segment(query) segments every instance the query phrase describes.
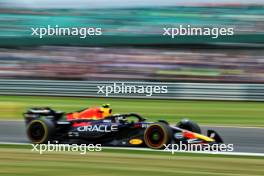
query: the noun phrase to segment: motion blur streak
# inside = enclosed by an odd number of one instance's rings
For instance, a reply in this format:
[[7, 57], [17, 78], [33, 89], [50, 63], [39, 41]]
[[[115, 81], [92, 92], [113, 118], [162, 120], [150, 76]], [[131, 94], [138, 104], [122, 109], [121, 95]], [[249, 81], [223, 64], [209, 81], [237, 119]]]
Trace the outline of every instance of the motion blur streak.
[[[68, 8], [64, 9], [36, 8], [29, 8], [23, 9], [12, 7], [4, 7], [0, 5], [0, 38], [8, 38], [17, 39], [17, 37], [24, 37], [19, 40], [13, 40], [9, 41], [0, 40], [0, 45], [4, 46], [10, 44], [23, 46], [28, 45], [34, 46], [44, 44], [87, 45], [99, 46], [99, 44], [110, 46], [116, 44], [122, 45], [127, 44], [133, 45], [146, 44], [150, 45], [157, 44], [189, 43], [194, 44], [204, 44], [209, 42], [236, 43], [263, 43], [263, 19], [263, 6], [217, 6], [213, 7], [209, 6], [201, 7], [177, 7], [173, 6], [167, 7], [148, 7], [144, 8], [94, 9], [76, 9]], [[49, 26], [54, 26], [58, 25], [61, 27], [101, 27], [105, 37], [92, 40], [74, 40], [69, 37], [63, 36], [64, 42], [59, 40], [60, 38], [56, 38], [56, 40], [46, 39], [49, 41], [38, 40], [31, 36], [31, 28]], [[217, 40], [213, 39], [209, 40], [206, 36], [198, 37], [189, 37], [185, 36], [176, 41], [162, 36], [164, 27], [176, 27], [180, 25], [190, 25], [193, 27], [217, 27], [234, 28], [234, 36], [223, 36]], [[109, 37], [112, 37], [116, 40], [110, 40]]]
[[38, 47], [40, 48], [22, 49], [0, 49], [0, 78], [26, 78], [37, 79], [90, 80], [107, 80], [111, 79], [136, 80], [156, 80], [179, 81], [227, 82], [240, 83], [244, 82], [255, 83], [264, 83], [264, 67], [263, 50], [233, 50], [225, 49], [220, 50], [198, 49], [150, 49], [128, 48], [95, 48], [73, 47]]
[[39, 7], [46, 8], [82, 8], [104, 8], [137, 7], [146, 7], [151, 6], [149, 7], [158, 6], [184, 6], [182, 5], [188, 6], [192, 6], [209, 5], [207, 4], [214, 5], [225, 4], [234, 5], [238, 5], [245, 4], [243, 5], [254, 4], [263, 4], [263, 0], [250, 0], [252, 1], [244, 0], [221, 0], [216, 2], [212, 2], [212, 0], [197, 0], [187, 1], [183, 2], [182, 0], [161, 0], [163, 1], [157, 0], [135, 0], [131, 1], [115, 0], [111, 0], [111, 3], [109, 3], [109, 0], [101, 0], [97, 1], [91, 0], [79, 0], [71, 1], [59, 0], [55, 1], [51, 0], [44, 0], [40, 1], [36, 0], [25, 0], [21, 1], [11, 0], [2, 0], [1, 4], [6, 7], [12, 7], [37, 8], [41, 8]]

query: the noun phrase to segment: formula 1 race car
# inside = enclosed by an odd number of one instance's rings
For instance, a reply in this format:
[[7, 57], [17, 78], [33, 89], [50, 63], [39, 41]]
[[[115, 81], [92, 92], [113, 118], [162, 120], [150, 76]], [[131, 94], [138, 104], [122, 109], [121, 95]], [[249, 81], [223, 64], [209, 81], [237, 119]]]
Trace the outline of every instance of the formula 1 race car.
[[208, 134], [206, 135], [201, 134], [201, 129], [196, 123], [186, 119], [181, 120], [176, 126], [169, 125], [169, 123], [163, 120], [155, 122], [148, 122], [146, 119], [135, 113], [121, 114], [112, 115], [112, 110], [107, 104], [102, 107], [89, 108], [79, 111], [66, 114], [62, 112], [56, 111], [50, 108], [30, 108], [24, 115], [26, 126], [27, 135], [31, 142], [37, 144], [51, 142], [73, 144], [100, 144], [104, 146], [113, 146], [130, 147], [134, 146], [139, 147], [147, 147], [155, 149], [162, 149], [165, 145], [181, 143], [190, 144], [219, 144], [223, 142], [220, 136], [214, 130], [208, 130]]

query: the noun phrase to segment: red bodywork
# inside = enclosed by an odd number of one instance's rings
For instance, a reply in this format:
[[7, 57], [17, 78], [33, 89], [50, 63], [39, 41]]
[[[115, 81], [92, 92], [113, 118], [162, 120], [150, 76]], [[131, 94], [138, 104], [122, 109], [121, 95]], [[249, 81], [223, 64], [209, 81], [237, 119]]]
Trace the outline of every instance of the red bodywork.
[[104, 118], [103, 113], [104, 112], [102, 112], [100, 107], [96, 107], [94, 108], [88, 108], [80, 112], [75, 112], [67, 114], [66, 113], [66, 117], [68, 121], [78, 119], [100, 119]]

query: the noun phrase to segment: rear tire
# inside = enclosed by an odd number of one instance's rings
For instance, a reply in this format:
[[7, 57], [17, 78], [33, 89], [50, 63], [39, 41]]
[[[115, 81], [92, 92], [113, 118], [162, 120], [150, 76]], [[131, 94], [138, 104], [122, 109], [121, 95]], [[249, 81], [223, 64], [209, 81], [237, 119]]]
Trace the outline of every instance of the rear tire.
[[27, 126], [27, 135], [31, 142], [35, 144], [39, 144], [46, 143], [51, 140], [55, 130], [55, 126], [53, 122], [51, 120], [47, 119], [35, 119], [37, 120], [32, 120]]
[[161, 122], [156, 123], [152, 124], [145, 130], [144, 136], [144, 139], [145, 143], [149, 148], [156, 149], [160, 149], [165, 148], [164, 144], [169, 144], [170, 140], [171, 142], [172, 134], [172, 129], [167, 125]]
[[183, 129], [193, 132], [201, 134], [201, 129], [198, 124], [188, 119], [182, 119], [176, 126], [182, 129]]

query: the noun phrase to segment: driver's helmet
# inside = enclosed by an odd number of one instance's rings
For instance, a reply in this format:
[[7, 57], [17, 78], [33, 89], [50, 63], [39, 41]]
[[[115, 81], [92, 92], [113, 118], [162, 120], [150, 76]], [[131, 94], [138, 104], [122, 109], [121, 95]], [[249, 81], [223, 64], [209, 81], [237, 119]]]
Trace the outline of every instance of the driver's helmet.
[[112, 109], [110, 108], [110, 104], [103, 104], [101, 108], [100, 107], [100, 111], [102, 114], [103, 118], [107, 117], [111, 115], [112, 115]]

